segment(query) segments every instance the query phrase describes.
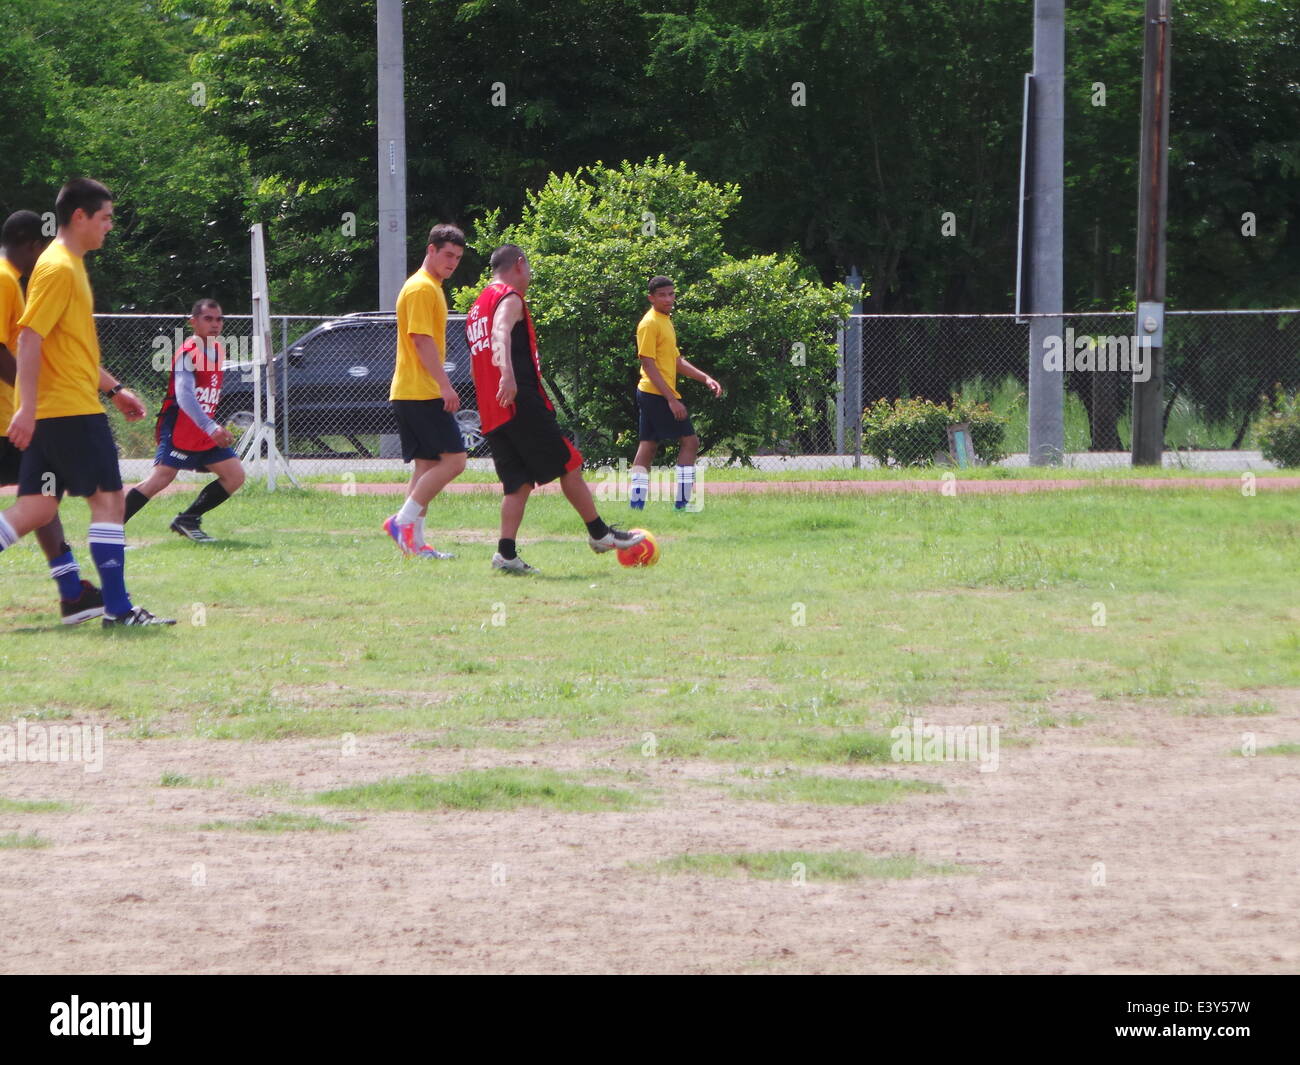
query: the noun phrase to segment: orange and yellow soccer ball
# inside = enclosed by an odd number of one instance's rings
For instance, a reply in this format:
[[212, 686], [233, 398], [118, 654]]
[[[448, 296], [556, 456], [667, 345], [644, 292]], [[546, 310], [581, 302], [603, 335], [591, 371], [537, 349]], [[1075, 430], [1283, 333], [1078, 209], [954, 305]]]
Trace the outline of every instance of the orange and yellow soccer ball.
[[617, 550], [618, 559], [621, 564], [628, 567], [641, 566], [648, 566], [656, 564], [660, 556], [660, 550], [656, 539], [649, 531], [645, 530], [634, 529], [630, 532], [645, 532], [645, 538], [632, 547]]

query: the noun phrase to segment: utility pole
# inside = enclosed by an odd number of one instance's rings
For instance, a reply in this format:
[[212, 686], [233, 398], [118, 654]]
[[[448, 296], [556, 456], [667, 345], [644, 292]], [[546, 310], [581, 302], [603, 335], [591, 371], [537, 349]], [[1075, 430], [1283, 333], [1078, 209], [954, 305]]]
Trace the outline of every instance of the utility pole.
[[378, 196], [379, 310], [390, 311], [395, 308], [397, 296], [406, 278], [406, 168], [402, 0], [376, 0], [378, 73], [378, 142], [377, 146]]
[[[1029, 288], [1027, 311], [1037, 314], [1060, 314], [1063, 308], [1064, 89], [1064, 0], [1035, 0], [1032, 90], [1030, 120]], [[1029, 460], [1032, 465], [1058, 465], [1064, 457], [1064, 370], [1048, 370], [1044, 363], [1048, 337], [1063, 337], [1061, 317], [1030, 317], [1029, 367]]]
[[1165, 312], [1167, 187], [1172, 39], [1171, 14], [1172, 0], [1146, 0], [1140, 157], [1136, 289], [1137, 316], [1135, 336], [1140, 343], [1150, 342], [1149, 358], [1151, 372], [1147, 380], [1133, 383], [1132, 404], [1133, 422], [1132, 465], [1160, 465], [1163, 459], [1164, 325]]

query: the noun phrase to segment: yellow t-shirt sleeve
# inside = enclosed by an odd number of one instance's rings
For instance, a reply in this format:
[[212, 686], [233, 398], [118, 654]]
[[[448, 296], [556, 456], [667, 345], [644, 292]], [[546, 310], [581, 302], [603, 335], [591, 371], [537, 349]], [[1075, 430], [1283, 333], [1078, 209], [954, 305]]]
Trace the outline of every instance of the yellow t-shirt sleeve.
[[434, 304], [436, 299], [432, 292], [418, 291], [406, 293], [404, 307], [406, 323], [406, 332], [410, 335], [423, 335], [439, 339], [435, 326]]
[[72, 271], [38, 263], [30, 281], [26, 307], [19, 321], [19, 328], [30, 328], [45, 340], [59, 323], [71, 299], [73, 288]]
[[19, 331], [18, 323], [21, 313], [21, 291], [17, 284], [7, 272], [0, 271], [0, 342], [16, 356], [17, 335]]
[[657, 359], [658, 343], [658, 331], [653, 321], [643, 319], [637, 326], [637, 352], [638, 358], [644, 358]]

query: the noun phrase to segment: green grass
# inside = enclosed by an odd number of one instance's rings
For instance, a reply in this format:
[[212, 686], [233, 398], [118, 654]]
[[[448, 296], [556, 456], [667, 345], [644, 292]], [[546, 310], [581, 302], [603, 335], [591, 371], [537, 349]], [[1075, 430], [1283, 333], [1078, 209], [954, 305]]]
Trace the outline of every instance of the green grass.
[[774, 802], [849, 805], [865, 805], [897, 800], [912, 794], [939, 793], [945, 789], [940, 785], [923, 781], [885, 778], [881, 779], [859, 779], [787, 774], [774, 778], [751, 779], [743, 783], [731, 785], [735, 797]]
[[277, 812], [244, 822], [219, 821], [206, 823], [199, 826], [200, 830], [225, 830], [262, 833], [278, 833], [290, 831], [349, 831], [351, 826], [335, 822], [331, 822], [314, 815], [305, 815], [289, 812]]
[[956, 875], [968, 871], [959, 866], [928, 864], [908, 856], [879, 858], [852, 851], [813, 852], [778, 851], [769, 852], [686, 854], [659, 862], [655, 868], [662, 872], [699, 874], [724, 877], [744, 874], [763, 879], [795, 881], [800, 875], [808, 882], [827, 880], [849, 881], [865, 879], [906, 879], [919, 877]]
[[1271, 702], [1262, 701], [1238, 702], [1230, 704], [1215, 704], [1194, 706], [1176, 711], [1183, 716], [1202, 717], [1245, 716], [1249, 717], [1271, 715], [1278, 712]]
[[626, 790], [586, 785], [572, 775], [549, 770], [523, 769], [492, 769], [477, 771], [465, 771], [444, 778], [421, 774], [384, 780], [371, 784], [319, 793], [314, 799], [323, 804], [375, 810], [506, 810], [526, 806], [537, 806], [572, 812], [589, 812], [630, 809], [642, 804], [639, 796]]
[[[1038, 725], [1082, 723], [1054, 699], [1062, 691], [1091, 702], [1086, 715], [1104, 719], [1110, 703], [1238, 705], [1260, 690], [1300, 690], [1300, 612], [1290, 579], [1300, 545], [1296, 494], [1174, 488], [1157, 493], [1111, 484], [1095, 489], [1027, 496], [715, 496], [695, 515], [654, 504], [635, 520], [657, 532], [664, 554], [658, 566], [634, 571], [587, 550], [583, 528], [563, 499], [546, 495], [531, 501], [520, 538], [521, 554], [544, 572], [538, 579], [512, 580], [489, 569], [500, 507], [497, 495], [439, 497], [429, 523], [431, 539], [460, 555], [446, 564], [401, 559], [378, 528], [395, 499], [251, 488], [204, 518], [221, 543], [196, 546], [167, 531], [170, 509], [146, 507], [130, 524], [129, 585], [140, 604], [181, 619], [177, 627], [108, 640], [100, 629], [58, 625], [43, 559], [30, 537], [1, 555], [0, 722], [41, 713], [96, 714], [118, 735], [251, 740], [309, 737], [338, 750], [344, 735], [402, 734], [429, 746], [513, 749], [594, 740], [607, 752], [747, 765], [872, 765], [890, 762], [890, 727], [935, 705], [976, 708], [971, 723], [1019, 724], [1010, 707], [1038, 707]], [[64, 508], [70, 542], [84, 543], [86, 508], [73, 499]], [[627, 522], [625, 507], [601, 504], [608, 519]], [[1092, 624], [1097, 602], [1105, 605], [1106, 625]]]
[[15, 832], [0, 835], [0, 849], [38, 849], [50, 846], [50, 841], [40, 837], [35, 832], [25, 835]]
[[60, 801], [20, 800], [13, 800], [0, 798], [0, 813], [33, 813], [56, 812], [67, 812], [73, 809], [72, 805]]
[[1261, 749], [1256, 752], [1260, 755], [1269, 755], [1292, 756], [1300, 755], [1300, 743], [1284, 743]]
[[214, 778], [191, 778], [185, 775], [170, 771], [165, 771], [161, 777], [159, 786], [167, 788], [214, 788], [220, 786], [221, 780]]

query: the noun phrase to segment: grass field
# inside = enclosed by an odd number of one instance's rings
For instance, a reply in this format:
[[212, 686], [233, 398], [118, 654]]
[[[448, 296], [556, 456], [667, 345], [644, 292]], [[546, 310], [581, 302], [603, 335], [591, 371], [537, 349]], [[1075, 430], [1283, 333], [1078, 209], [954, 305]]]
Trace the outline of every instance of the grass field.
[[[243, 492], [204, 523], [223, 542], [197, 546], [166, 532], [174, 506], [159, 500], [129, 525], [128, 581], [138, 603], [181, 620], [174, 630], [115, 633], [59, 626], [38, 550], [28, 541], [1, 556], [0, 720], [105, 725], [105, 772], [98, 777], [55, 766], [0, 766], [0, 845], [24, 852], [0, 861], [0, 884], [44, 884], [115, 809], [141, 821], [128, 854], [185, 870], [223, 854], [243, 872], [275, 855], [319, 870], [347, 852], [354, 875], [427, 846], [429, 861], [516, 870], [529, 854], [551, 871], [534, 908], [572, 874], [562, 855], [600, 845], [599, 878], [622, 899], [688, 890], [707, 913], [721, 890], [742, 921], [791, 870], [823, 891], [941, 891], [960, 911], [1008, 869], [1023, 888], [1057, 881], [1034, 862], [1063, 861], [1027, 844], [1048, 817], [1084, 877], [1105, 848], [1137, 846], [1148, 830], [1100, 813], [1092, 841], [1066, 827], [1104, 792], [1139, 807], [1144, 793], [1181, 827], [1135, 863], [1157, 879], [1206, 826], [1248, 814], [1252, 830], [1272, 829], [1271, 804], [1292, 802], [1300, 712], [1300, 525], [1295, 494], [1169, 489], [1156, 493], [1115, 486], [1030, 496], [715, 496], [698, 515], [653, 506], [637, 519], [660, 537], [662, 564], [634, 571], [593, 553], [564, 500], [540, 496], [529, 506], [519, 550], [543, 575], [525, 580], [490, 571], [498, 500], [490, 495], [443, 497], [430, 512], [431, 539], [460, 557], [445, 563], [401, 559], [378, 527], [394, 500], [313, 492]], [[896, 762], [889, 730], [916, 720], [1000, 729], [1001, 769]], [[791, 911], [791, 936], [806, 944], [778, 967], [810, 971], [973, 971], [982, 964], [928, 944], [839, 960]], [[569, 969], [522, 932], [485, 954], [487, 968]], [[288, 948], [275, 956], [216, 955], [207, 972], [295, 965], [349, 972]], [[1001, 824], [997, 855], [958, 841], [964, 818]], [[1207, 965], [1233, 966], [1241, 936], [1229, 927], [1206, 953]], [[700, 950], [685, 968], [730, 971], [749, 955]], [[1197, 809], [1197, 787], [1236, 789], [1213, 816]], [[1089, 971], [1030, 952], [1016, 971]], [[612, 920], [593, 894], [589, 913], [567, 913], [556, 927]], [[612, 947], [595, 947], [580, 969], [618, 970]], [[1294, 950], [1277, 948], [1251, 970], [1272, 972], [1295, 962]], [[1161, 963], [1185, 968], [1197, 948], [1189, 933]], [[398, 963], [411, 970], [466, 967], [416, 953]], [[73, 542], [84, 541], [84, 507], [67, 512]], [[1274, 759], [1238, 758], [1243, 733]], [[105, 891], [125, 892], [120, 862], [104, 874]], [[1091, 964], [1128, 967], [1119, 945]], [[265, 872], [247, 887], [264, 911]], [[148, 967], [123, 943], [118, 963]], [[337, 890], [363, 905], [359, 880]], [[374, 958], [353, 968], [387, 970]]]

